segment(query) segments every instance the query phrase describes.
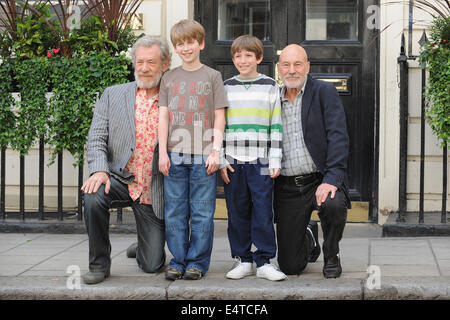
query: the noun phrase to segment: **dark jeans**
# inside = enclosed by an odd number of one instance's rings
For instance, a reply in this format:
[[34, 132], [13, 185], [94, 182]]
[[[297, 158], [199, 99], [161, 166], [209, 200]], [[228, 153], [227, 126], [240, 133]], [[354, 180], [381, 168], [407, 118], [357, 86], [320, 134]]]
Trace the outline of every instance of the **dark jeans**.
[[275, 221], [277, 225], [278, 257], [279, 268], [286, 274], [300, 274], [304, 269], [308, 262], [310, 253], [313, 246], [311, 243], [312, 239], [306, 235], [306, 230], [313, 210], [317, 210], [321, 223], [324, 241], [322, 247], [324, 258], [329, 258], [334, 256], [339, 253], [339, 241], [341, 240], [347, 217], [347, 206], [345, 194], [342, 190], [338, 189], [333, 200], [329, 195], [326, 201], [318, 208], [315, 196], [315, 192], [323, 179], [319, 177], [307, 185], [299, 187], [288, 177], [280, 176], [275, 180], [274, 193], [274, 199]]
[[[228, 235], [232, 258], [240, 257], [242, 262], [255, 262], [258, 268], [269, 262], [276, 255], [276, 246], [275, 233], [273, 223], [272, 201], [273, 197], [273, 181], [268, 174], [268, 164], [263, 164], [259, 161], [256, 163], [231, 164], [235, 172], [228, 171], [230, 183], [224, 185], [228, 215]], [[252, 253], [251, 250], [252, 242], [258, 250]]]
[[[89, 238], [89, 271], [105, 271], [110, 269], [111, 263], [111, 246], [109, 238], [109, 210], [112, 200], [132, 200], [129, 194], [128, 185], [122, 183], [113, 177], [110, 178], [111, 184], [109, 194], [104, 194], [105, 186], [101, 185], [97, 192], [92, 194], [84, 194], [84, 208], [85, 222]], [[138, 199], [132, 203], [132, 208], [135, 216], [138, 242], [138, 248], [136, 253], [136, 257], [138, 265], [144, 272], [151, 273], [158, 271], [165, 263], [165, 232], [164, 221], [157, 218], [154, 213], [151, 205], [140, 204]]]

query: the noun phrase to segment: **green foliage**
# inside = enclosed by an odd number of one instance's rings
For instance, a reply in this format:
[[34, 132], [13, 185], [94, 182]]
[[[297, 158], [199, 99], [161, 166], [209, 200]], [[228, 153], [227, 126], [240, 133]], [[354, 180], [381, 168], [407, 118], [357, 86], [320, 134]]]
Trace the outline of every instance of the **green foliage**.
[[134, 43], [138, 40], [139, 36], [136, 36], [132, 30], [130, 26], [126, 26], [124, 29], [120, 29], [118, 32], [117, 47], [118, 45], [118, 52], [125, 52], [134, 45]]
[[72, 36], [73, 42], [73, 49], [77, 54], [79, 56], [83, 56], [91, 52], [112, 51], [118, 51], [118, 47], [116, 43], [108, 40], [108, 37], [106, 28], [97, 16], [90, 16], [82, 21], [80, 28], [75, 30]]
[[11, 144], [13, 149], [17, 150], [23, 155], [27, 154], [32, 145], [40, 136], [47, 137], [47, 127], [50, 114], [48, 108], [46, 93], [48, 92], [49, 76], [49, 59], [45, 58], [34, 58], [36, 59], [20, 60], [15, 61], [14, 66], [15, 79], [17, 81], [20, 92], [21, 101], [16, 103], [18, 107], [16, 126], [14, 136]]
[[112, 57], [105, 51], [98, 54], [92, 54], [83, 58], [73, 59], [62, 58], [52, 59], [51, 78], [53, 85], [53, 94], [50, 103], [53, 119], [50, 126], [50, 138], [49, 143], [54, 150], [49, 164], [54, 162], [56, 155], [66, 148], [76, 159], [74, 166], [82, 164], [84, 149], [93, 114], [93, 110], [96, 99], [97, 93], [101, 94], [105, 88], [112, 85], [126, 82], [129, 72], [127, 67], [130, 62], [125, 56]]
[[126, 83], [128, 81], [127, 78], [130, 73], [128, 67], [131, 63], [130, 59], [123, 54], [116, 57], [111, 56], [106, 52], [101, 52], [98, 54], [92, 54], [86, 58], [90, 61], [90, 72], [92, 76], [93, 82], [93, 86], [100, 96], [106, 88], [113, 85], [118, 84]]
[[8, 146], [11, 141], [14, 134], [14, 130], [16, 119], [12, 109], [14, 105], [14, 99], [11, 94], [12, 90], [12, 75], [11, 64], [9, 60], [5, 60], [0, 63], [0, 79], [3, 79], [0, 82], [0, 147], [3, 148]]
[[[57, 23], [55, 20], [51, 21], [51, 18], [55, 16], [50, 14], [49, 6], [43, 3], [35, 6], [33, 11], [22, 20], [24, 21], [18, 21], [17, 26], [17, 39], [14, 44], [14, 47], [17, 57], [30, 59], [42, 57], [50, 49], [58, 46], [58, 38], [56, 37], [55, 30], [57, 27]], [[25, 7], [30, 9], [30, 4]]]
[[0, 58], [3, 59], [10, 57], [12, 50], [13, 43], [11, 38], [8, 32], [6, 31], [0, 33]]
[[423, 67], [427, 66], [429, 73], [428, 84], [426, 88], [426, 115], [433, 132], [441, 142], [442, 146], [450, 141], [450, 48], [449, 44], [450, 36], [450, 17], [444, 18], [435, 18], [430, 34], [431, 41], [425, 44], [422, 48], [420, 59]]
[[[27, 12], [13, 19], [17, 28], [0, 33], [0, 146], [10, 146], [25, 156], [31, 147], [41, 136], [54, 150], [49, 164], [53, 163], [57, 153], [67, 150], [77, 159], [74, 166], [82, 163], [85, 145], [93, 114], [93, 110], [97, 97], [102, 94], [105, 88], [117, 84], [128, 82], [130, 60], [121, 54], [129, 49], [137, 39], [130, 27], [120, 28], [108, 28], [97, 15], [82, 19], [80, 29], [67, 30], [65, 20], [50, 13], [49, 1], [38, 2], [32, 5], [27, 2], [18, 2]], [[20, 93], [20, 102], [16, 102], [11, 95], [13, 88], [14, 80]], [[49, 90], [53, 93], [49, 101], [46, 96]], [[9, 59], [15, 55], [16, 59]]]
[[72, 51], [77, 52], [77, 56], [83, 56], [92, 52], [97, 52], [106, 51], [113, 55], [119, 54], [128, 50], [136, 41], [138, 37], [134, 33], [130, 27], [127, 27], [118, 31], [117, 42], [110, 41], [108, 37], [108, 31], [105, 25], [103, 24], [98, 16], [90, 16], [82, 21], [80, 29], [75, 30], [71, 37], [72, 45]]
[[450, 17], [444, 18], [436, 18], [431, 28], [430, 33], [431, 38], [433, 41], [438, 42], [442, 45], [448, 48], [449, 47], [450, 35]]

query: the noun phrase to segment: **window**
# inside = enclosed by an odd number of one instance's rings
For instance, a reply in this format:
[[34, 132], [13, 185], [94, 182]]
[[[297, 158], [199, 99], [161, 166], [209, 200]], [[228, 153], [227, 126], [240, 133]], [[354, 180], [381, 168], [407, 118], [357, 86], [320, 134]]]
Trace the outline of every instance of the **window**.
[[247, 34], [251, 34], [257, 37], [261, 40], [270, 40], [270, 0], [218, 0], [218, 40], [232, 40], [241, 35]]
[[306, 0], [306, 40], [358, 40], [358, 4], [359, 0]]

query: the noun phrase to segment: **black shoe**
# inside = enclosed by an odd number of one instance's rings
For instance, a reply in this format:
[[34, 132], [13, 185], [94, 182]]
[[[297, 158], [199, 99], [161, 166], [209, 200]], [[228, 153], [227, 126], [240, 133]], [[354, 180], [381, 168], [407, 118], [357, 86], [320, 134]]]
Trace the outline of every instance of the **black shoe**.
[[108, 277], [110, 276], [110, 271], [109, 269], [105, 271], [96, 271], [92, 272], [90, 271], [84, 275], [82, 276], [84, 284], [95, 284], [99, 283], [103, 281]]
[[338, 255], [335, 256], [330, 258], [324, 258], [324, 261], [323, 274], [325, 278], [339, 278], [342, 272], [342, 268], [340, 263], [340, 259]]
[[307, 233], [308, 231], [310, 235], [314, 242], [314, 247], [311, 253], [310, 252], [309, 262], [312, 263], [316, 261], [320, 255], [321, 251], [321, 250], [318, 238], [318, 225], [316, 221], [310, 221], [307, 228]]
[[175, 268], [170, 268], [166, 271], [165, 276], [167, 280], [169, 280], [173, 281], [179, 279], [181, 279], [182, 275], [182, 272], [179, 270]]
[[136, 243], [138, 242], [134, 243], [127, 248], [126, 253], [127, 257], [130, 258], [136, 258], [136, 255], [138, 243]]
[[202, 277], [202, 273], [199, 269], [193, 268], [188, 268], [185, 272], [183, 276], [183, 279], [190, 280], [197, 280], [201, 278]]

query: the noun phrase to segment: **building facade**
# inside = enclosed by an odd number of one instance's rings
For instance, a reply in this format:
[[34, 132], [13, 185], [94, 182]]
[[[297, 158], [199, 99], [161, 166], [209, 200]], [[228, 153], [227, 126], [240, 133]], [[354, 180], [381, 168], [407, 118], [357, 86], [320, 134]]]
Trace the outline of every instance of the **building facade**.
[[[398, 211], [399, 205], [400, 109], [399, 70], [397, 60], [400, 53], [401, 37], [405, 33], [409, 57], [419, 55], [420, 47], [418, 43], [424, 30], [428, 30], [432, 16], [414, 7], [410, 21], [409, 1], [365, 0], [348, 0], [342, 1], [316, 0], [145, 0], [137, 12], [140, 18], [135, 32], [168, 38], [171, 26], [182, 18], [192, 18], [201, 22], [206, 30], [206, 45], [201, 57], [204, 63], [220, 71], [224, 79], [236, 74], [229, 52], [232, 40], [241, 34], [252, 33], [264, 41], [264, 59], [258, 71], [277, 78], [275, 64], [281, 49], [289, 43], [300, 43], [306, 50], [311, 60], [311, 76], [334, 83], [345, 106], [351, 146], [349, 164], [350, 191], [354, 209], [348, 215], [349, 221], [369, 221], [384, 224], [392, 213]], [[417, 60], [409, 59], [409, 100], [407, 178], [407, 211], [418, 211], [420, 144], [421, 69]], [[439, 211], [442, 200], [442, 150], [427, 124], [426, 128], [425, 185], [425, 211]], [[16, 210], [19, 196], [19, 182], [18, 154], [11, 150], [7, 150], [6, 165], [6, 211]], [[68, 153], [64, 155], [63, 198], [64, 207], [72, 208], [77, 206], [78, 170], [72, 166], [73, 159]], [[36, 146], [26, 158], [26, 210], [36, 210], [38, 181], [37, 175], [38, 151]], [[45, 169], [45, 208], [52, 211], [56, 206], [56, 170], [56, 165]], [[180, 65], [180, 60], [174, 53], [171, 68]], [[218, 204], [218, 210], [224, 210], [223, 204]]]

